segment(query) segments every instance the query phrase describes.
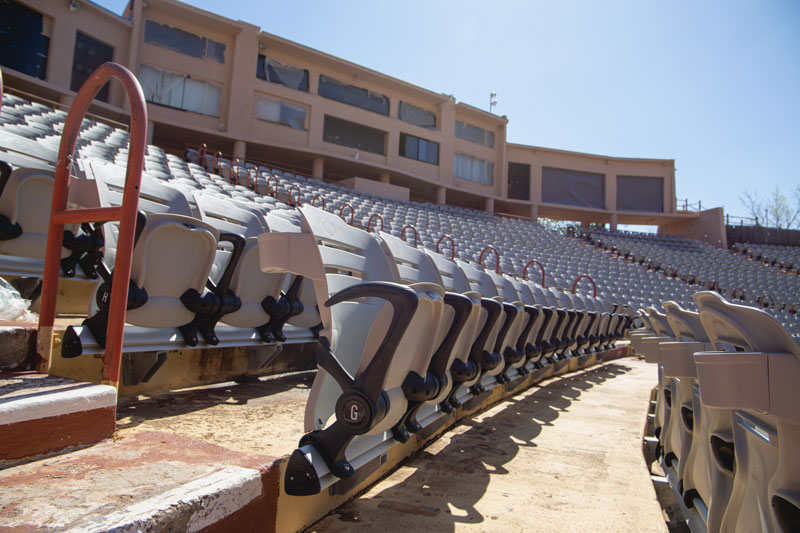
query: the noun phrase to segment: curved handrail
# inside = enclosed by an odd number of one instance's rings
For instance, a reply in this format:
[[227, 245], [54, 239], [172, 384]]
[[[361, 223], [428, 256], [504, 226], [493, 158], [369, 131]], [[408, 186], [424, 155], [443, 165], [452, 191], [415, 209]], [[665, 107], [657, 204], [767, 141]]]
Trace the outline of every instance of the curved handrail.
[[451, 244], [451, 260], [455, 260], [455, 244], [453, 238], [446, 234], [443, 234], [437, 242], [436, 248], [436, 252], [440, 254], [440, 245], [445, 238], [449, 240]]
[[583, 279], [587, 279], [592, 282], [593, 288], [593, 298], [597, 298], [597, 287], [595, 282], [591, 276], [583, 274], [577, 277], [573, 283], [572, 288], [572, 294], [575, 294], [578, 282]]
[[670, 277], [674, 280], [677, 276], [677, 271], [674, 267], [670, 266], [669, 266], [663, 270], [664, 276], [669, 278]]
[[541, 280], [542, 278], [541, 286], [546, 289], [545, 280], [545, 270], [543, 265], [538, 260], [534, 259], [526, 264], [523, 270], [523, 280], [527, 280], [527, 270], [531, 265], [535, 264], [540, 267], [541, 273]]
[[384, 230], [384, 221], [382, 217], [379, 213], [373, 213], [370, 217], [367, 224], [366, 231], [369, 233], [371, 229], [371, 225], [374, 218], [374, 217], [378, 217], [380, 221], [381, 225], [381, 227], [380, 231], [383, 232]]
[[731, 298], [736, 298], [737, 291], [738, 291], [742, 294], [741, 295], [739, 299], [742, 301], [746, 300], [746, 297], [745, 292], [742, 288], [738, 287], [735, 287], [731, 292]]
[[257, 185], [258, 175], [258, 171], [257, 167], [252, 167], [247, 174], [247, 188], [255, 192]]
[[309, 204], [313, 207], [316, 207], [315, 202], [317, 198], [321, 199], [322, 203], [322, 209], [325, 210], [326, 206], [326, 202], [324, 197], [323, 197], [321, 193], [317, 193], [312, 199], [311, 204]]
[[683, 276], [682, 280], [688, 284], [693, 285], [697, 282], [697, 278], [694, 274], [688, 273]]
[[[289, 190], [288, 205], [291, 206], [296, 207], [301, 205], [302, 196], [302, 192], [298, 184], [292, 184]], [[296, 201], [293, 201], [292, 193], [295, 189], [297, 192], [297, 197]]]
[[415, 249], [417, 247], [419, 238], [417, 229], [411, 224], [407, 224], [401, 231], [401, 239], [407, 242], [405, 237], [407, 228], [408, 229], [412, 229], [414, 233], [414, 245]]
[[490, 250], [493, 251], [496, 257], [496, 268], [495, 270], [497, 274], [500, 274], [500, 258], [499, 254], [495, 248], [491, 245], [487, 245], [480, 254], [478, 258], [478, 263], [483, 265], [483, 258], [485, 253]]
[[350, 209], [350, 219], [348, 223], [348, 224], [352, 226], [353, 224], [354, 217], [355, 211], [353, 207], [348, 203], [346, 203], [340, 207], [339, 217], [343, 219], [344, 220], [343, 212], [344, 212], [345, 207], [349, 207]]
[[207, 147], [206, 143], [202, 143], [198, 148], [198, 157], [200, 166], [205, 170], [206, 170], [206, 159], [205, 159], [207, 151]]
[[790, 314], [795, 315], [797, 312], [796, 308], [797, 308], [799, 304], [795, 303], [790, 307], [789, 312]]
[[[266, 189], [265, 194], [272, 196], [273, 198], [277, 198], [278, 191], [279, 185], [279, 180], [277, 176], [272, 174], [267, 178]], [[273, 189], [270, 189], [270, 182], [274, 179], [275, 181], [275, 185]]]
[[214, 155], [212, 162], [212, 172], [218, 175], [221, 175], [222, 154], [219, 150]]
[[[74, 223], [120, 221], [116, 251], [114, 278], [117, 282], [112, 284], [102, 375], [103, 382], [117, 387], [121, 370], [123, 338], [139, 199], [139, 194], [147, 136], [147, 110], [143, 91], [135, 76], [127, 69], [119, 64], [106, 62], [92, 73], [76, 95], [63, 127], [54, 182], [42, 285], [38, 339], [46, 352], [40, 366], [40, 371], [48, 371], [58, 287], [64, 225]], [[128, 97], [130, 110], [130, 138], [123, 198], [120, 206], [66, 210], [73, 154], [83, 119], [97, 93], [112, 78], [117, 78], [123, 86]]]
[[232, 185], [237, 185], [238, 183], [239, 174], [241, 166], [241, 162], [239, 158], [235, 158], [231, 164], [229, 178], [229, 183]]
[[762, 295], [758, 300], [759, 306], [763, 308], [765, 299], [768, 298], [770, 302], [770, 308], [773, 309], [775, 308], [775, 304], [774, 300], [771, 296], [767, 295]]

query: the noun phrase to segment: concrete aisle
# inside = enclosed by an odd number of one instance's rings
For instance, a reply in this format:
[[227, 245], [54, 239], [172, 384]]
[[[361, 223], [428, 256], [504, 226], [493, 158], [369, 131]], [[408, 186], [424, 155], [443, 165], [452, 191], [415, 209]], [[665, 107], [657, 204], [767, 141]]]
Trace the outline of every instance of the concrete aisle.
[[642, 454], [642, 434], [651, 390], [657, 380], [656, 367], [628, 357], [566, 378], [555, 378], [497, 406], [453, 429], [375, 487], [309, 529], [320, 532], [357, 531], [570, 531], [659, 532], [668, 530]]

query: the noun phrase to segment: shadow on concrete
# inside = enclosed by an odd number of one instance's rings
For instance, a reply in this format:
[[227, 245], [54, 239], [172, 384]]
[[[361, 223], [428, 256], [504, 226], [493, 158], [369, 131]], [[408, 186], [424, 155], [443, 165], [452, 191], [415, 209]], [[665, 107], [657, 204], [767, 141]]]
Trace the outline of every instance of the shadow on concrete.
[[[450, 443], [435, 455], [423, 449], [405, 463], [415, 471], [401, 482], [377, 494], [356, 499], [341, 507], [323, 522], [311, 527], [308, 531], [371, 531], [378, 527], [385, 531], [416, 531], [413, 525], [418, 519], [410, 519], [410, 515], [424, 516], [428, 531], [454, 531], [459, 523], [476, 524], [486, 521], [483, 528], [489, 531], [492, 517], [485, 517], [475, 507], [486, 491], [493, 476], [508, 474], [505, 465], [515, 457], [521, 448], [537, 446], [536, 441], [544, 426], [552, 426], [562, 412], [568, 411], [573, 402], [580, 401], [581, 394], [608, 380], [629, 372], [632, 368], [621, 362], [607, 364], [578, 374], [553, 379], [524, 397], [510, 398], [492, 409], [502, 408], [499, 412], [479, 421], [468, 419], [452, 430]], [[535, 513], [535, 509], [514, 509], [514, 494], [509, 494], [506, 508], [497, 508], [497, 514], [511, 512]]]
[[[165, 393], [149, 397], [143, 396], [122, 399], [117, 408], [117, 429], [125, 429], [135, 427], [144, 422], [182, 415], [210, 408], [222, 404], [247, 405], [250, 401], [273, 397], [279, 403], [281, 392], [298, 391], [307, 395], [316, 371], [302, 371], [292, 373], [258, 378], [238, 383], [233, 382], [188, 389]], [[297, 416], [304, 416], [301, 411]]]

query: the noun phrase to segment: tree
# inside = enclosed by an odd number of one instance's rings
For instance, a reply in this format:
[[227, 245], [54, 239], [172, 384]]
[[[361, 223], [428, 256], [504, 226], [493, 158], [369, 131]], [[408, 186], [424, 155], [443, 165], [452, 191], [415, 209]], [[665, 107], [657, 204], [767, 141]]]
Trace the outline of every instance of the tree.
[[763, 196], [756, 190], [752, 191], [746, 190], [739, 197], [749, 215], [756, 220], [756, 224], [781, 229], [787, 229], [800, 228], [800, 184], [793, 189], [791, 199], [782, 193], [777, 184], [772, 192]]

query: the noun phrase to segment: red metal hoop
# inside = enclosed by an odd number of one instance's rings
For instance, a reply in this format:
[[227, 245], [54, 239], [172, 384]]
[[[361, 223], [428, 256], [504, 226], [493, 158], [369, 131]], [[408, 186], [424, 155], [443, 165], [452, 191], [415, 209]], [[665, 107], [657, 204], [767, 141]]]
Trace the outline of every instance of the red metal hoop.
[[[416, 248], [418, 244], [418, 234], [417, 230], [413, 225], [409, 224], [402, 229], [401, 234], [401, 238], [405, 241], [407, 242], [405, 237], [407, 228], [408, 229], [412, 229], [414, 233], [414, 247]], [[438, 252], [438, 247], [437, 250]]]
[[[67, 116], [62, 133], [54, 182], [42, 285], [39, 324], [38, 347], [50, 353], [59, 280], [59, 271], [64, 225], [74, 223], [120, 221], [114, 271], [114, 281], [111, 292], [102, 378], [104, 383], [118, 386], [121, 367], [123, 338], [141, 179], [147, 135], [147, 111], [143, 91], [136, 78], [129, 70], [118, 64], [109, 62], [103, 64], [91, 75], [78, 92]], [[123, 197], [121, 206], [66, 210], [73, 154], [83, 119], [96, 94], [112, 78], [117, 78], [122, 84], [129, 99], [131, 132]], [[49, 365], [49, 357], [40, 363], [40, 371], [46, 372]]]
[[384, 223], [383, 219], [381, 215], [377, 213], [373, 213], [370, 217], [368, 221], [368, 223], [366, 229], [368, 233], [371, 231], [371, 225], [374, 218], [376, 217], [380, 220], [381, 226], [381, 227], [380, 231], [383, 232], [384, 228]]
[[[301, 205], [302, 192], [298, 184], [294, 184], [290, 187], [289, 192], [288, 205], [295, 207]], [[292, 193], [296, 190], [297, 192], [297, 200], [293, 202]], [[277, 189], [276, 192], [277, 194]]]
[[[273, 198], [277, 198], [278, 189], [279, 185], [279, 180], [276, 175], [271, 175], [267, 178], [266, 189], [265, 193], [273, 197]], [[273, 189], [270, 189], [270, 184], [273, 179], [275, 180], [275, 185]]]
[[489, 245], [484, 248], [480, 254], [478, 258], [478, 263], [483, 265], [483, 258], [485, 253], [490, 250], [493, 251], [496, 257], [496, 273], [500, 275], [500, 257], [498, 251], [494, 247]]
[[345, 203], [340, 209], [339, 216], [344, 220], [343, 212], [347, 206], [350, 210], [350, 219], [348, 223], [348, 224], [352, 226], [353, 225], [354, 213], [355, 213], [354, 209], [349, 203]]
[[453, 239], [449, 235], [443, 234], [438, 241], [436, 247], [436, 252], [440, 254], [440, 245], [444, 239], [448, 239], [451, 244], [451, 260], [455, 260], [455, 244]]
[[531, 265], [536, 264], [540, 268], [541, 272], [541, 286], [546, 289], [545, 280], [545, 270], [543, 265], [537, 260], [533, 259], [526, 264], [523, 270], [523, 280], [527, 280], [527, 270]]
[[591, 276], [583, 274], [577, 277], [573, 283], [572, 288], [572, 293], [575, 294], [577, 286], [580, 280], [584, 279], [588, 279], [592, 283], [593, 287], [593, 298], [597, 298], [597, 287], [595, 282]]
[[319, 193], [313, 197], [310, 205], [313, 207], [316, 207], [315, 201], [316, 203], [317, 198], [321, 199], [322, 203], [322, 209], [325, 210], [326, 204], [325, 198]]

